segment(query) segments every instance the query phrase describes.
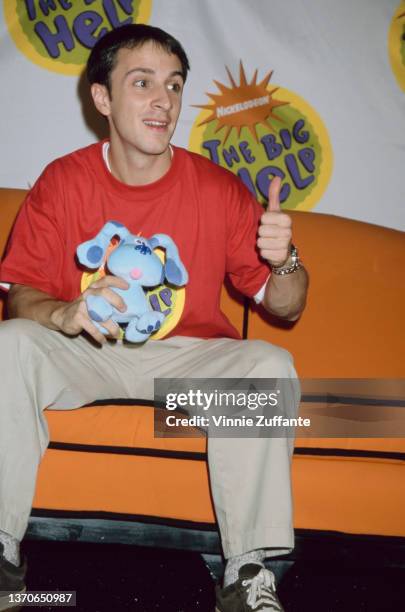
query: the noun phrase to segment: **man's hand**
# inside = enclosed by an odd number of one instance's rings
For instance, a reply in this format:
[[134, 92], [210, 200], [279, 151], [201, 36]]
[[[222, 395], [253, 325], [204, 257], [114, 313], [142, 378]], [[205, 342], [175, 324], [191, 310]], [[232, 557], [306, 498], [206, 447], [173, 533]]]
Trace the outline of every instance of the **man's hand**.
[[[269, 202], [267, 210], [262, 215], [258, 233], [257, 246], [262, 257], [271, 265], [277, 267], [283, 266], [289, 261], [292, 235], [292, 221], [290, 216], [282, 212], [280, 208], [280, 200], [281, 180], [278, 176], [271, 181], [269, 189]], [[305, 306], [308, 287], [308, 275], [303, 265], [291, 274], [281, 275], [271, 274], [265, 288], [265, 292], [262, 304], [271, 314], [290, 321], [294, 321], [298, 319]]]
[[[36, 321], [47, 328], [59, 331], [72, 336], [85, 331], [95, 340], [102, 345], [106, 342], [106, 338], [93, 323], [88, 314], [85, 300], [88, 295], [98, 295], [103, 297], [120, 311], [125, 313], [126, 307], [124, 301], [112, 288], [128, 289], [128, 284], [123, 278], [108, 275], [91, 284], [76, 300], [69, 302], [57, 300], [48, 294], [28, 286], [20, 285], [13, 285], [9, 292], [7, 305], [10, 318], [24, 318]], [[102, 324], [112, 337], [119, 337], [119, 326], [110, 319]]]
[[262, 257], [272, 265], [277, 267], [284, 265], [287, 261], [290, 254], [290, 248], [292, 233], [292, 222], [290, 216], [282, 212], [280, 206], [280, 199], [281, 181], [280, 177], [274, 177], [271, 182], [269, 187], [268, 208], [262, 215], [258, 233], [257, 245]]
[[[94, 324], [88, 314], [85, 300], [88, 295], [95, 295], [103, 297], [113, 306], [121, 312], [125, 312], [126, 308], [124, 301], [111, 287], [116, 287], [122, 289], [128, 289], [128, 283], [123, 279], [115, 276], [107, 275], [93, 283], [74, 301], [63, 304], [56, 308], [51, 315], [51, 321], [59, 330], [69, 335], [76, 335], [80, 333], [84, 330], [99, 343], [103, 344], [106, 340], [104, 336]], [[100, 324], [108, 331], [109, 336], [119, 338], [120, 329], [118, 325], [110, 319]]]

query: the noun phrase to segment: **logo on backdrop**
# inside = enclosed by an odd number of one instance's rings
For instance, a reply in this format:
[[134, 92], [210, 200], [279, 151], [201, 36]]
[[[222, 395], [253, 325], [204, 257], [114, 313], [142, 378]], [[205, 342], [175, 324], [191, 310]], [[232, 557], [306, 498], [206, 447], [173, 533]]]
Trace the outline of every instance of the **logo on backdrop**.
[[[150, 340], [155, 340], [163, 338], [176, 327], [183, 313], [185, 302], [185, 287], [175, 287], [171, 285], [163, 284], [150, 290], [146, 290], [146, 295], [152, 310], [165, 313], [165, 319], [160, 329], [150, 337]], [[112, 251], [117, 247], [119, 243], [118, 239], [113, 238], [106, 252], [104, 262], [96, 272], [84, 272], [81, 278], [80, 291], [83, 292], [94, 282], [106, 275], [105, 263]], [[158, 248], [154, 250], [163, 263], [164, 260], [164, 251]], [[121, 329], [120, 337], [123, 338], [124, 333]]]
[[402, 0], [392, 19], [388, 39], [388, 47], [391, 66], [400, 88], [405, 92], [405, 0]]
[[320, 117], [310, 105], [296, 94], [284, 88], [270, 84], [273, 70], [259, 81], [257, 69], [249, 83], [241, 61], [238, 85], [227, 67], [230, 86], [214, 81], [220, 93], [207, 93], [212, 103], [194, 106], [203, 109], [195, 121], [191, 131], [189, 149], [201, 154], [238, 175], [255, 197], [264, 204], [266, 199], [270, 180], [275, 176], [280, 176], [283, 180], [280, 199], [286, 209], [308, 210], [314, 207], [324, 192], [330, 179], [332, 167], [332, 151], [327, 131]]
[[79, 75], [86, 62], [90, 51], [99, 38], [110, 30], [125, 24], [138, 22], [147, 24], [151, 12], [152, 0], [4, 0], [3, 4], [6, 23], [10, 34], [18, 48], [33, 62], [48, 70], [69, 75]]

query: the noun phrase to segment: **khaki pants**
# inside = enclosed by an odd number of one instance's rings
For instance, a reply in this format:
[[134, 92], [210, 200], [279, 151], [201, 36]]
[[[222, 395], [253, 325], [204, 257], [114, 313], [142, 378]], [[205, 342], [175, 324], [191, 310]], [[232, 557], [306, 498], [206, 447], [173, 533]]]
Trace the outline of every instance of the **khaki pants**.
[[[24, 535], [31, 509], [38, 466], [49, 441], [47, 425], [43, 410], [77, 408], [98, 399], [123, 398], [153, 399], [153, 378], [297, 378], [289, 352], [264, 342], [223, 339], [205, 340], [180, 336], [158, 341], [150, 341], [141, 346], [109, 342], [99, 349], [82, 336], [71, 338], [47, 329], [32, 321], [18, 319], [0, 323], [0, 529], [21, 540]], [[284, 438], [208, 438], [208, 460], [213, 498], [225, 556], [229, 557], [260, 548], [267, 548], [269, 556], [283, 554], [293, 548], [292, 506], [290, 478], [290, 468], [293, 440]], [[288, 413], [297, 413], [299, 402], [298, 381], [292, 381]]]

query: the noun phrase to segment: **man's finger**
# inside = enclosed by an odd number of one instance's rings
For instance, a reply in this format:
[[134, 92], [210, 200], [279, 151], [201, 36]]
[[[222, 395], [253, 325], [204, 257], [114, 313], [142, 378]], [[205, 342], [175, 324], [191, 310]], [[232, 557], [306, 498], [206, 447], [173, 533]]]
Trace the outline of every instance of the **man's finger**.
[[112, 289], [106, 287], [99, 290], [99, 294], [103, 297], [114, 307], [121, 312], [126, 312], [127, 308], [126, 304], [122, 297]]
[[97, 295], [102, 297], [114, 307], [121, 312], [125, 312], [127, 310], [127, 306], [123, 298], [109, 286], [105, 285], [104, 286], [93, 283], [89, 288], [84, 291], [82, 295], [85, 298], [90, 295]]
[[292, 233], [290, 225], [282, 225], [271, 223], [266, 223], [266, 221], [269, 217], [267, 213], [266, 214], [267, 216], [263, 219], [261, 224], [258, 230], [258, 236], [270, 238], [284, 238], [290, 241]]
[[106, 343], [106, 339], [105, 337], [91, 321], [90, 319], [86, 319], [88, 320], [84, 320], [82, 326], [85, 331], [97, 342], [102, 345]]
[[127, 281], [121, 277], [108, 274], [104, 276], [104, 279], [108, 286], [120, 288], [125, 289], [129, 288], [129, 285]]
[[111, 275], [106, 275], [93, 282], [89, 287], [90, 288], [117, 287], [115, 288], [128, 289], [129, 287], [127, 281], [120, 277]]
[[257, 240], [257, 245], [259, 249], [273, 249], [278, 250], [278, 249], [282, 250], [287, 253], [288, 252], [289, 242], [284, 239], [277, 239], [273, 238], [259, 237]]
[[281, 208], [280, 207], [280, 198], [281, 184], [282, 182], [280, 177], [276, 176], [271, 180], [269, 188], [268, 202], [268, 206], [267, 211], [272, 212], [280, 212]]
[[111, 337], [118, 339], [120, 335], [120, 328], [115, 322], [110, 319], [106, 321], [101, 323], [101, 324], [108, 332]]

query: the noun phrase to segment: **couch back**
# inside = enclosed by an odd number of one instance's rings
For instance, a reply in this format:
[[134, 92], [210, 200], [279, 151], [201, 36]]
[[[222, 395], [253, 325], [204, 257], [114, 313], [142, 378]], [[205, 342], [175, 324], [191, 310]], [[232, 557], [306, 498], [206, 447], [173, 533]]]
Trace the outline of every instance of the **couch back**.
[[[405, 378], [405, 334], [404, 330], [405, 298], [405, 276], [402, 269], [405, 252], [405, 234], [395, 230], [325, 214], [301, 212], [290, 212], [293, 218], [294, 238], [310, 275], [310, 288], [307, 306], [300, 320], [293, 324], [276, 321], [259, 307], [251, 307], [247, 319], [247, 338], [263, 339], [286, 348], [294, 355], [297, 371], [301, 377], [361, 378]], [[10, 230], [26, 191], [0, 188], [0, 254], [3, 250]], [[245, 311], [242, 300], [224, 290], [222, 298], [222, 307], [235, 326], [242, 332]]]

